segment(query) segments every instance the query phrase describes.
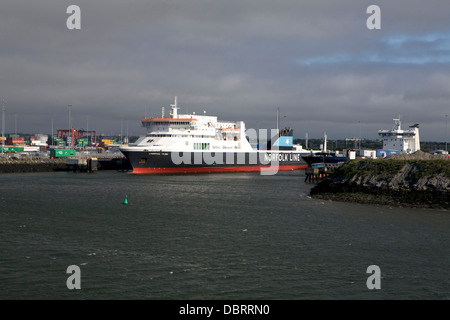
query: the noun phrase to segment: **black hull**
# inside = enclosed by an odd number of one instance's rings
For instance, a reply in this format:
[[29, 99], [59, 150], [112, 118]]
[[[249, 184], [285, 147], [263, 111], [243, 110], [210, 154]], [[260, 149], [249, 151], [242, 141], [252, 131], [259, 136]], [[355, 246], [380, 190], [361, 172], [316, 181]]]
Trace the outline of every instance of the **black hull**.
[[314, 163], [337, 164], [343, 163], [349, 161], [348, 157], [333, 156], [313, 155], [310, 155], [306, 156], [302, 156], [302, 157], [308, 165], [310, 165]]
[[121, 150], [126, 157], [133, 168], [133, 173], [176, 173], [199, 172], [243, 172], [248, 171], [271, 170], [279, 171], [288, 170], [298, 170], [307, 168], [307, 164], [299, 152], [279, 152], [275, 151], [259, 152], [175, 152], [166, 152], [162, 151], [158, 152], [139, 151]]

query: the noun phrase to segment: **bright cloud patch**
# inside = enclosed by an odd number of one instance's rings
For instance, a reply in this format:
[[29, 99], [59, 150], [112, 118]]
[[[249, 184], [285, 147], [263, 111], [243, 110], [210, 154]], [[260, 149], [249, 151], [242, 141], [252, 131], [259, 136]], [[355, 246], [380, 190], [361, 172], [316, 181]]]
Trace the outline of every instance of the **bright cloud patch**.
[[357, 63], [372, 63], [395, 64], [423, 65], [432, 64], [441, 64], [450, 63], [450, 34], [436, 33], [437, 34], [415, 35], [395, 35], [386, 37], [381, 39], [375, 49], [370, 48], [371, 50], [356, 52], [342, 52], [305, 58], [296, 60], [296, 63], [301, 66], [329, 65], [334, 64]]

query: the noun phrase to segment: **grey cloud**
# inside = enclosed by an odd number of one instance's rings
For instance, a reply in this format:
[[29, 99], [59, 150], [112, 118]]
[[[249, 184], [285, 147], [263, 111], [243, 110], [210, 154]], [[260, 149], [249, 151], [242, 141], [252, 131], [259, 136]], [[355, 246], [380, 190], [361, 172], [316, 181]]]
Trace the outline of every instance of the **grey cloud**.
[[[138, 121], [145, 113], [160, 114], [162, 106], [168, 107], [177, 94], [183, 110], [215, 114], [226, 120], [245, 120], [248, 127], [274, 127], [276, 107], [280, 107], [286, 125], [293, 126], [298, 138], [309, 132], [309, 137], [320, 136], [326, 131], [331, 139], [358, 135], [359, 120], [363, 125], [363, 133], [370, 138], [376, 138], [376, 132], [381, 126], [391, 127], [392, 118], [400, 113], [408, 121], [421, 123], [422, 138], [442, 140], [442, 116], [449, 113], [448, 101], [449, 61], [443, 60], [437, 64], [430, 60], [422, 64], [392, 63], [401, 58], [413, 58], [418, 56], [447, 57], [448, 49], [446, 39], [438, 39], [432, 43], [424, 41], [407, 41], [395, 47], [387, 45], [386, 40], [408, 35], [411, 39], [432, 34], [449, 34], [449, 1], [377, 1], [382, 10], [382, 30], [370, 31], [365, 27], [366, 9], [374, 1], [303, 1], [295, 0], [221, 1], [193, 0], [75, 1], [81, 8], [81, 31], [69, 31], [65, 26], [67, 15], [65, 10], [73, 1], [41, 0], [37, 1], [5, 0], [0, 6], [0, 95], [7, 99], [8, 132], [12, 129], [11, 118], [18, 113], [20, 128], [29, 132], [49, 132], [51, 118], [59, 128], [67, 125], [67, 104], [73, 104], [72, 115], [76, 125], [85, 126], [87, 116], [91, 127], [101, 132], [117, 134], [123, 121], [128, 121], [131, 132], [143, 133]], [[344, 60], [326, 64], [301, 65], [298, 61], [339, 55], [348, 54]]]

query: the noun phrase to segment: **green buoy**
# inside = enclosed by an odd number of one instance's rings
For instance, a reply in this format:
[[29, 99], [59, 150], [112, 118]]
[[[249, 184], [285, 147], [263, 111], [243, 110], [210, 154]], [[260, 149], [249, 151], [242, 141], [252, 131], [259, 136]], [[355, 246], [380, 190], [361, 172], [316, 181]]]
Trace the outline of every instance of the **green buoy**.
[[127, 196], [126, 194], [125, 199], [123, 203], [125, 205], [129, 204], [128, 203]]

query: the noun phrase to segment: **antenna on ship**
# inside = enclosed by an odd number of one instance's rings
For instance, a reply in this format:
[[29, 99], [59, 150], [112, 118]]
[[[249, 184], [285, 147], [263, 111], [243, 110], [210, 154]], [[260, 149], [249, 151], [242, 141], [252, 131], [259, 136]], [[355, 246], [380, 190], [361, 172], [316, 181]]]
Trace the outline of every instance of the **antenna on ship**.
[[277, 115], [276, 122], [277, 128], [276, 128], [277, 130], [277, 134], [279, 131], [279, 111], [280, 111], [278, 106], [277, 111]]
[[393, 119], [394, 121], [394, 126], [393, 130], [400, 130], [401, 128], [401, 117], [399, 116], [401, 116], [399, 113], [398, 119]]
[[177, 108], [178, 110], [177, 103], [177, 96], [175, 96], [174, 104], [172, 104], [170, 105], [173, 111], [172, 110], [172, 114], [173, 118], [177, 118]]

